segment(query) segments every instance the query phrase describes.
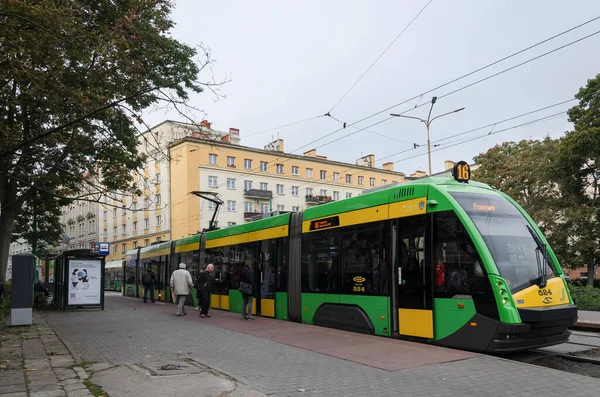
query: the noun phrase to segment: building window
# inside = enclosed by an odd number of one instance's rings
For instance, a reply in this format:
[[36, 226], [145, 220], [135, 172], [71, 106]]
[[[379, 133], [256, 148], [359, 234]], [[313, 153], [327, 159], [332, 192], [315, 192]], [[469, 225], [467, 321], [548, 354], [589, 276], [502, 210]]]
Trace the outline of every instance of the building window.
[[282, 205], [277, 205], [277, 211], [284, 211], [284, 207], [286, 206]]
[[339, 173], [335, 172], [333, 174], [333, 180], [335, 181], [339, 181]]
[[252, 188], [252, 181], [246, 180], [244, 182], [244, 190], [247, 191], [251, 190]]
[[137, 221], [134, 221], [133, 224], [133, 231], [136, 232], [137, 232]]
[[230, 167], [235, 167], [235, 157], [228, 156], [227, 159], [227, 166]]
[[107, 238], [108, 234], [107, 229], [105, 229], [104, 228], [103, 233], [104, 238]]
[[320, 195], [322, 196], [326, 196], [327, 194], [327, 190], [325, 189], [321, 189], [320, 191]]
[[346, 183], [352, 183], [352, 175], [350, 174], [346, 174]]
[[144, 203], [145, 201], [145, 208], [148, 208], [150, 205], [150, 201], [148, 197], [146, 197]]
[[244, 162], [244, 168], [248, 170], [251, 170], [252, 168], [252, 160], [250, 159], [245, 159]]
[[227, 200], [227, 210], [233, 212], [236, 210], [235, 205], [236, 202], [234, 201], [229, 200], [228, 202]]
[[236, 187], [236, 180], [233, 178], [228, 178], [227, 181], [227, 188], [230, 189], [235, 189]]
[[320, 173], [320, 179], [322, 180], [326, 179], [326, 172], [325, 170], [321, 170]]
[[137, 249], [138, 247], [138, 245], [137, 241], [134, 241], [133, 244], [133, 249]]
[[339, 193], [338, 191], [334, 191], [333, 194], [333, 200], [339, 200]]
[[352, 193], [346, 193], [346, 198], [351, 198], [352, 197]]
[[156, 184], [160, 184], [161, 182], [160, 177], [160, 173], [157, 173], [156, 176]]
[[387, 181], [384, 179], [382, 179], [381, 184], [382, 186], [386, 185]]
[[292, 186], [291, 190], [292, 196], [298, 196], [299, 194], [299, 187], [297, 186]]
[[161, 215], [157, 215], [156, 218], [156, 224], [157, 226], [161, 226]]
[[279, 174], [283, 174], [284, 172], [284, 166], [281, 164], [277, 164], [276, 167], [276, 172]]
[[265, 171], [265, 173], [268, 169], [268, 163], [263, 161], [261, 161], [260, 164], [260, 169], [261, 171]]
[[359, 185], [363, 185], [363, 176], [358, 176], [358, 183]]
[[149, 246], [150, 242], [149, 244], [149, 239], [145, 239], [144, 242], [144, 243], [146, 247]]
[[108, 211], [104, 210], [103, 215], [103, 219], [106, 220], [107, 220], [107, 212]]
[[309, 168], [307, 168], [306, 171], [306, 177], [308, 178], [312, 178], [313, 176], [313, 170]]
[[126, 225], [122, 225], [122, 234], [126, 234]]
[[228, 222], [227, 226], [229, 227], [237, 225], [236, 224], [236, 222]]
[[156, 237], [156, 242], [160, 242], [161, 241], [161, 237]]
[[137, 201], [134, 201], [132, 204], [132, 208], [133, 210], [137, 210]]
[[299, 175], [299, 167], [297, 166], [292, 166], [292, 175], [297, 176]]
[[297, 212], [299, 211], [299, 206], [292, 206], [292, 211]]
[[308, 196], [312, 196], [313, 192], [313, 188], [306, 188], [306, 195]]
[[209, 164], [214, 165], [218, 164], [217, 163], [217, 155], [215, 154], [209, 154]]
[[260, 185], [260, 190], [267, 190], [267, 186], [268, 187], [267, 183], [263, 182], [261, 182]]
[[244, 205], [244, 211], [247, 212], [253, 212], [253, 203], [251, 202], [245, 202]]
[[146, 218], [145, 217], [144, 222], [145, 229], [149, 229], [149, 220], [150, 219]]
[[155, 199], [156, 201], [156, 205], [160, 205], [161, 203], [161, 195], [159, 194], [157, 194]]
[[215, 176], [209, 176], [208, 179], [208, 183], [209, 187], [217, 187], [217, 177]]
[[269, 211], [269, 206], [266, 204], [261, 204], [261, 212], [264, 213], [268, 213]]
[[125, 243], [126, 244], [122, 244], [122, 253], [126, 253], [127, 249], [127, 244]]
[[116, 254], [117, 254], [118, 247], [119, 246], [115, 244], [113, 247], [113, 253]]
[[375, 178], [370, 178], [370, 186], [375, 186]]
[[209, 202], [209, 206], [208, 207], [210, 211], [214, 211], [216, 208], [216, 204], [213, 202]]
[[117, 236], [117, 227], [115, 227], [117, 226], [113, 227], [113, 236]]
[[284, 193], [284, 186], [281, 184], [277, 184], [276, 188], [277, 194], [283, 195]]

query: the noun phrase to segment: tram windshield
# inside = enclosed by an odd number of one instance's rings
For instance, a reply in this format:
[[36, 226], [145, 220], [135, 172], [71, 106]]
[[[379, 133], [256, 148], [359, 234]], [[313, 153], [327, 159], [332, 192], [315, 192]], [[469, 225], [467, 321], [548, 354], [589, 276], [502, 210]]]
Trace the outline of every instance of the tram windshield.
[[501, 275], [507, 282], [513, 292], [521, 290], [535, 284], [544, 287], [546, 280], [554, 275], [553, 267], [548, 257], [546, 248], [535, 234], [526, 219], [511, 202], [500, 196], [452, 192], [450, 193], [467, 213], [474, 223], [482, 236], [492, 256]]

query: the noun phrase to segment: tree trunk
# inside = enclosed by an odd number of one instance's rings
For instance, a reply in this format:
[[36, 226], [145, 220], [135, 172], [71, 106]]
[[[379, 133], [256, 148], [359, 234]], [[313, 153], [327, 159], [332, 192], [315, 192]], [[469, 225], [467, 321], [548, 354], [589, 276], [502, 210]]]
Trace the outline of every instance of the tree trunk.
[[589, 287], [593, 287], [594, 285], [594, 275], [595, 277], [594, 268], [595, 264], [594, 263], [590, 263], [588, 264], [587, 275], [587, 282], [586, 286]]
[[10, 245], [15, 224], [16, 212], [11, 208], [3, 208], [0, 212], [0, 279], [0, 283], [5, 283], [6, 279], [6, 272], [8, 263], [9, 251]]

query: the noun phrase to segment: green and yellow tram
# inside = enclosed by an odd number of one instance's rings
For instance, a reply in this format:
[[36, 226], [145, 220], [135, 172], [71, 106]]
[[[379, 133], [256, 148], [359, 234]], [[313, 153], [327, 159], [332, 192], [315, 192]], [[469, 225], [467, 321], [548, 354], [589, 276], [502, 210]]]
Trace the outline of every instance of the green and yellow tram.
[[122, 292], [123, 268], [123, 260], [116, 260], [105, 263], [105, 290], [119, 291]]
[[[250, 259], [255, 270], [255, 314], [273, 318], [384, 336], [410, 339], [449, 347], [488, 352], [508, 352], [561, 343], [569, 339], [569, 327], [577, 321], [577, 310], [568, 291], [560, 265], [540, 230], [520, 206], [504, 194], [484, 184], [469, 180], [470, 172], [467, 163], [459, 162], [454, 171], [455, 178], [426, 178], [297, 212], [279, 215], [237, 226], [211, 231], [149, 249], [161, 252], [165, 281], [179, 262], [186, 262], [194, 277], [201, 265], [213, 262], [215, 269], [211, 308], [241, 313], [241, 296], [238, 290], [240, 277], [245, 261]], [[127, 254], [126, 272], [138, 286], [145, 263], [142, 258], [145, 248]], [[193, 293], [189, 304], [196, 304]]]

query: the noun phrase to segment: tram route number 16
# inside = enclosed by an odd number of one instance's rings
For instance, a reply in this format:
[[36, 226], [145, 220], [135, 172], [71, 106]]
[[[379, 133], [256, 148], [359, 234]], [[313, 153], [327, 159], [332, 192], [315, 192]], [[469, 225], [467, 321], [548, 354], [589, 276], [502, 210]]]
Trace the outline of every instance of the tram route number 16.
[[542, 289], [538, 290], [539, 297], [540, 296], [552, 295], [552, 291], [549, 289]]

